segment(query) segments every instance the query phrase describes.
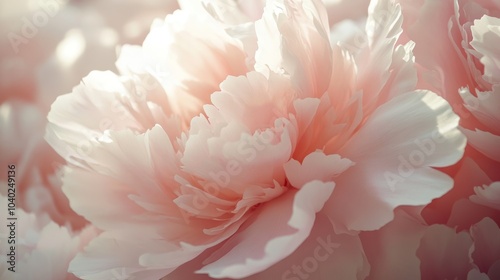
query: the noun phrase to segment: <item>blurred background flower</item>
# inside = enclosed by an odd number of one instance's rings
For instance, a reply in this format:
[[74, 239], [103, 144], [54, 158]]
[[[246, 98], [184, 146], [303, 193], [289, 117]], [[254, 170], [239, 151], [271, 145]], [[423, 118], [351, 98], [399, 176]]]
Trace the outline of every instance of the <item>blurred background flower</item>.
[[177, 1], [148, 0], [144, 1], [130, 0], [121, 1], [117, 0], [106, 1], [30, 0], [12, 1], [0, 0], [0, 32], [5, 35], [0, 37], [0, 103], [10, 99], [19, 99], [38, 104], [45, 113], [57, 95], [69, 92], [90, 70], [115, 69], [117, 47], [126, 43], [141, 43], [147, 33], [154, 18], [163, 17], [178, 7]]
[[[57, 96], [71, 91], [86, 74], [95, 69], [114, 69], [119, 46], [126, 43], [142, 43], [154, 18], [163, 17], [179, 7], [176, 0], [148, 0], [144, 1], [128, 0], [95, 1], [47, 0], [26, 0], [14, 1], [0, 0], [0, 166], [16, 165], [16, 200], [19, 218], [26, 220], [17, 228], [19, 264], [30, 266], [23, 269], [25, 279], [35, 279], [63, 279], [61, 275], [67, 274], [67, 265], [76, 252], [75, 247], [76, 237], [87, 224], [85, 220], [71, 210], [67, 199], [61, 191], [61, 167], [64, 162], [44, 140], [46, 117], [52, 103]], [[1, 195], [7, 196], [7, 171], [0, 174]], [[32, 265], [47, 257], [57, 260], [56, 267], [49, 265]], [[58, 242], [62, 247], [55, 248], [50, 243]], [[2, 260], [1, 274], [7, 268]], [[85, 243], [90, 239], [89, 233], [81, 233], [87, 236]], [[47, 254], [48, 250], [55, 254]]]
[[[119, 46], [126, 43], [141, 43], [148, 32], [153, 18], [162, 17], [176, 9], [178, 5], [176, 1], [159, 1], [155, 0], [139, 1], [132, 0], [120, 1], [102, 1], [30, 0], [13, 1], [0, 0], [0, 33], [6, 35], [0, 37], [0, 136], [1, 163], [5, 166], [13, 163], [17, 164], [18, 187], [25, 193], [26, 186], [40, 184], [50, 185], [50, 177], [62, 161], [43, 140], [46, 118], [50, 106], [57, 96], [69, 92], [86, 75], [92, 70], [101, 69], [115, 70], [115, 63]], [[20, 198], [21, 207], [33, 207]], [[0, 178], [4, 181], [5, 173]]]

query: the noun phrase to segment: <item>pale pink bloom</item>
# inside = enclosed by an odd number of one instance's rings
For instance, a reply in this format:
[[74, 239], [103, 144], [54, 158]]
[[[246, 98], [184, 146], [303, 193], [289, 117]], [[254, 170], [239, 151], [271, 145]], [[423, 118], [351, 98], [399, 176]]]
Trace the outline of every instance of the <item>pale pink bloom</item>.
[[[335, 226], [337, 231], [366, 230], [377, 229], [392, 219], [394, 208], [400, 205], [424, 205], [448, 191], [452, 185], [452, 180], [428, 166], [441, 167], [455, 163], [462, 155], [464, 138], [451, 124], [458, 120], [443, 100], [428, 92], [413, 92], [417, 79], [413, 65], [412, 44], [396, 45], [402, 20], [399, 7], [385, 1], [373, 1], [370, 7], [370, 16], [367, 21], [367, 43], [354, 57], [334, 45], [331, 57], [331, 69], [324, 62], [328, 57], [320, 44], [313, 50], [303, 50], [294, 45], [288, 47], [294, 51], [284, 52], [281, 58], [298, 57], [295, 64], [287, 62], [285, 70], [292, 73], [292, 80], [303, 91], [321, 98], [317, 116], [304, 135], [307, 140], [298, 145], [294, 157], [300, 161], [304, 156], [321, 148], [328, 154], [339, 154], [355, 164], [335, 180], [337, 186], [325, 208]], [[281, 57], [269, 51], [263, 51], [269, 58], [270, 64]], [[303, 166], [303, 170], [319, 169], [318, 166]], [[318, 55], [305, 58], [304, 53]], [[436, 183], [431, 183], [427, 178], [433, 178]], [[326, 95], [322, 91], [326, 84]], [[328, 77], [322, 73], [332, 73]], [[435, 120], [434, 114], [441, 116]], [[350, 185], [342, 189], [340, 185]], [[311, 35], [311, 40], [318, 40]], [[269, 46], [277, 45], [271, 42]]]
[[[441, 198], [434, 201], [423, 213], [428, 221], [446, 223], [455, 201], [459, 199], [466, 199], [474, 193], [474, 188], [500, 180], [500, 117], [498, 108], [500, 107], [499, 54], [498, 48], [494, 48], [500, 41], [500, 6], [497, 1], [484, 0], [478, 1], [461, 0], [447, 1], [411, 1], [401, 0], [401, 4], [405, 15], [405, 28], [404, 37], [416, 42], [415, 55], [419, 71], [419, 86], [433, 90], [451, 103], [455, 111], [461, 118], [461, 129], [467, 137], [469, 145], [466, 150], [464, 160], [445, 172], [455, 178], [456, 185], [453, 190]], [[483, 196], [493, 195], [489, 200], [498, 200], [493, 191], [483, 192]]]
[[[422, 66], [421, 71], [421, 83], [446, 98], [453, 106], [455, 110], [462, 118], [461, 124], [471, 146], [498, 164], [500, 160], [500, 116], [497, 109], [500, 105], [500, 82], [498, 78], [499, 68], [499, 52], [495, 47], [500, 41], [500, 5], [495, 1], [486, 0], [478, 1], [460, 0], [451, 1], [401, 1], [408, 15], [406, 35], [416, 43], [415, 51], [417, 63]], [[487, 163], [478, 162], [481, 166]], [[435, 32], [427, 32], [432, 28]]]
[[[458, 129], [458, 119], [447, 102], [432, 92], [415, 90], [417, 78], [413, 63], [412, 44], [396, 45], [401, 29], [402, 15], [399, 7], [390, 1], [373, 1], [369, 11], [366, 45], [354, 54], [330, 43], [327, 14], [321, 1], [267, 1], [261, 19], [250, 23], [227, 22], [231, 17], [215, 17], [220, 11], [196, 6], [178, 11], [155, 24], [142, 46], [125, 46], [117, 63], [122, 76], [107, 72], [92, 72], [71, 93], [57, 98], [49, 115], [48, 141], [69, 163], [64, 176], [63, 189], [75, 210], [103, 232], [70, 264], [70, 271], [86, 279], [108, 279], [117, 273], [140, 279], [157, 279], [169, 274], [181, 279], [195, 279], [194, 272], [204, 274], [201, 278], [237, 278], [264, 279], [284, 277], [291, 279], [301, 274], [289, 267], [296, 261], [301, 263], [317, 236], [328, 232], [340, 251], [333, 250], [324, 267], [308, 271], [314, 278], [341, 274], [345, 279], [368, 276], [369, 266], [360, 245], [358, 232], [379, 229], [393, 219], [395, 207], [406, 205], [424, 205], [448, 191], [454, 185], [451, 178], [433, 168], [449, 166], [461, 159], [466, 139]], [[374, 23], [386, 10], [391, 12], [382, 22]], [[247, 32], [249, 26], [254, 28], [255, 38]]]
[[[7, 211], [2, 211], [1, 218], [8, 223], [14, 222], [15, 234], [11, 235], [11, 228], [2, 229], [3, 234], [1, 245], [2, 250], [0, 270], [0, 278], [5, 280], [16, 279], [40, 279], [46, 280], [63, 279], [67, 280], [72, 279], [78, 279], [72, 274], [68, 272], [68, 266], [71, 260], [98, 232], [94, 227], [89, 226], [79, 231], [75, 231], [68, 227], [58, 225], [50, 220], [49, 216], [42, 214], [27, 213], [23, 210], [19, 208], [15, 210], [16, 221], [7, 220]], [[15, 252], [15, 262], [9, 263], [10, 259], [8, 255], [11, 251], [10, 246], [14, 246]], [[8, 199], [6, 196], [0, 195], [1, 205], [7, 207]], [[10, 266], [16, 272], [9, 271]]]
[[[235, 219], [238, 223], [226, 230], [221, 226], [221, 234], [205, 235], [202, 230], [209, 224], [195, 222], [187, 225], [188, 212], [176, 204], [184, 205], [183, 199], [195, 195], [184, 182], [180, 159], [183, 143], [181, 132], [202, 109], [202, 105], [209, 102], [210, 95], [227, 76], [245, 73], [247, 69], [242, 43], [226, 34], [217, 21], [207, 22], [199, 20], [188, 11], [179, 11], [166, 17], [165, 22], [156, 22], [142, 47], [124, 47], [117, 64], [119, 68], [126, 76], [120, 77], [110, 72], [93, 72], [70, 94], [59, 98], [53, 106], [48, 118], [51, 123], [47, 139], [69, 162], [88, 167], [84, 169], [68, 170], [64, 178], [66, 194], [73, 199], [72, 207], [105, 232], [90, 244], [88, 257], [94, 254], [107, 254], [114, 263], [95, 263], [75, 260], [72, 270], [79, 274], [88, 274], [86, 266], [96, 264], [103, 267], [95, 270], [93, 277], [108, 279], [118, 272], [144, 279], [158, 279], [213, 245], [221, 241], [237, 229], [244, 220]], [[134, 246], [115, 244], [116, 234], [124, 236], [118, 240], [131, 240]], [[92, 200], [105, 208], [86, 205]], [[138, 188], [136, 198], [130, 197], [134, 188]], [[125, 181], [130, 190], [120, 191]], [[56, 138], [70, 145], [54, 142]], [[130, 226], [140, 221], [142, 227]], [[194, 180], [189, 174], [184, 174], [187, 179]], [[102, 187], [116, 185], [117, 189]], [[158, 158], [150, 163], [150, 156]], [[155, 264], [163, 260], [168, 264]], [[115, 146], [122, 141], [125, 146]], [[97, 170], [105, 174], [96, 175]], [[88, 188], [98, 188], [94, 192]], [[131, 131], [145, 134], [137, 135]], [[184, 245], [178, 241], [189, 242]], [[150, 186], [149, 191], [143, 186]]]
[[[64, 1], [58, 0], [32, 1], [24, 0], [13, 2], [0, 0], [0, 29], [5, 36], [0, 36], [0, 163], [4, 166], [16, 164], [17, 195], [18, 206], [28, 212], [49, 214], [51, 219], [58, 224], [65, 225], [70, 224], [75, 230], [83, 227], [87, 222], [71, 210], [67, 199], [60, 189], [61, 185], [60, 175], [57, 171], [64, 162], [43, 139], [46, 122], [45, 116], [56, 96], [69, 91], [80, 80], [82, 76], [92, 69], [113, 67], [117, 42], [138, 42], [143, 39], [153, 18], [166, 13], [177, 7], [176, 1]], [[7, 174], [2, 172], [0, 179], [3, 183]], [[120, 13], [116, 13], [116, 4], [120, 4]]]
[[[500, 44], [500, 18], [484, 15], [471, 26], [472, 40], [469, 42], [471, 47], [466, 49], [468, 53], [468, 61], [472, 78], [472, 85], [468, 84], [469, 88], [464, 88], [460, 89], [460, 94], [464, 101], [464, 105], [478, 121], [469, 127], [465, 126], [464, 132], [468, 139], [470, 145], [491, 159], [500, 162], [500, 111], [498, 110], [500, 107], [500, 51], [493, 46]], [[500, 16], [500, 5], [497, 11], [497, 16]], [[475, 97], [471, 92], [471, 90], [475, 91]]]

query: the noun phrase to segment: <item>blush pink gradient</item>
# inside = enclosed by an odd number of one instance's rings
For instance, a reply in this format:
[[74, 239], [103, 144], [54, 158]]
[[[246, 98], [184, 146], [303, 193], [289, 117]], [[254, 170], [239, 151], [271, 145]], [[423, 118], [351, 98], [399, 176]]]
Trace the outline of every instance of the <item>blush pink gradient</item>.
[[[274, 0], [262, 1], [199, 0], [159, 1], [68, 1], [31, 39], [15, 48], [7, 37], [0, 39], [0, 165], [16, 164], [17, 263], [18, 273], [14, 279], [175, 280], [243, 279], [247, 280], [402, 279], [500, 279], [500, 91], [500, 6], [496, 0]], [[0, 15], [1, 31], [19, 30], [20, 16], [31, 17], [42, 9], [24, 0]], [[12, 279], [4, 252], [8, 250], [2, 229], [0, 279]], [[7, 187], [0, 190], [1, 205], [7, 205]], [[0, 174], [0, 184], [7, 185], [7, 172]], [[1, 210], [0, 218], [7, 220], [6, 212]]]
[[[69, 94], [59, 97], [52, 106], [46, 139], [69, 163], [63, 178], [63, 189], [74, 210], [102, 231], [70, 264], [70, 271], [83, 278], [108, 279], [119, 270], [128, 276], [143, 279], [157, 279], [170, 274], [186, 279], [196, 273], [215, 278], [269, 277], [318, 229], [328, 229], [341, 246], [348, 246], [352, 265], [346, 267], [332, 266], [315, 273], [366, 277], [369, 267], [359, 242], [358, 232], [379, 229], [394, 218], [393, 210], [400, 205], [423, 206], [450, 190], [454, 180], [432, 167], [445, 167], [456, 163], [463, 155], [465, 138], [458, 128], [458, 117], [446, 101], [431, 91], [417, 89], [417, 73], [412, 52], [414, 44], [397, 44], [403, 20], [400, 6], [390, 1], [372, 1], [366, 27], [366, 43], [358, 53], [350, 53], [330, 42], [327, 13], [320, 1], [268, 1], [260, 19], [253, 21], [246, 11], [235, 5], [187, 5], [155, 24], [142, 46], [125, 46], [116, 62], [121, 74], [93, 71]], [[420, 142], [428, 141], [436, 146], [435, 152], [424, 156], [409, 175], [400, 172], [400, 158], [412, 157]], [[390, 16], [376, 23], [384, 11], [390, 11]]]
[[[422, 212], [429, 222], [445, 223], [452, 217], [456, 202], [462, 199], [467, 200], [483, 188], [491, 194], [495, 193], [496, 188], [489, 189], [489, 185], [500, 180], [499, 168], [500, 138], [499, 123], [500, 117], [498, 108], [500, 107], [498, 74], [499, 66], [498, 54], [492, 49], [500, 38], [500, 5], [495, 1], [400, 1], [407, 19], [405, 37], [415, 42], [415, 54], [420, 76], [419, 85], [434, 91], [445, 98], [461, 118], [460, 123], [461, 131], [467, 136], [468, 144], [463, 158], [460, 163], [444, 171], [455, 178], [455, 188], [441, 198], [434, 201]], [[478, 223], [482, 216], [478, 215], [473, 221]], [[492, 199], [498, 201], [493, 194]], [[431, 27], [435, 32], [430, 33]], [[496, 223], [500, 222], [496, 217]]]

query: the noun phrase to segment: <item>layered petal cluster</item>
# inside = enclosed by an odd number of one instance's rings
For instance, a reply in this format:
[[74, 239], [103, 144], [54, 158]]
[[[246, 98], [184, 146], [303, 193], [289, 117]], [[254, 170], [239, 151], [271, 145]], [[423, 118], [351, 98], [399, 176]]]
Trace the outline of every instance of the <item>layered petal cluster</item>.
[[498, 194], [499, 164], [497, 156], [500, 146], [498, 142], [498, 109], [500, 105], [498, 98], [498, 50], [494, 47], [498, 38], [498, 24], [500, 6], [494, 1], [408, 1], [400, 0], [404, 16], [402, 41], [412, 40], [415, 44], [415, 58], [418, 74], [418, 86], [433, 90], [452, 104], [453, 109], [460, 117], [461, 131], [467, 136], [468, 144], [463, 160], [444, 171], [454, 177], [454, 187], [442, 197], [435, 200], [423, 209], [415, 208], [399, 212], [395, 219], [378, 231], [371, 233], [362, 233], [362, 243], [372, 268], [371, 275], [374, 279], [398, 279], [402, 277], [412, 279], [495, 279], [499, 277], [498, 262], [498, 227], [500, 223], [498, 210], [499, 198]]
[[[460, 124], [462, 132], [467, 136], [468, 144], [463, 162], [445, 172], [455, 177], [455, 186], [453, 190], [424, 209], [424, 215], [429, 222], [446, 223], [456, 201], [460, 199], [465, 199], [474, 194], [474, 188], [483, 187], [500, 180], [498, 170], [500, 163], [498, 156], [500, 149], [500, 130], [498, 110], [500, 106], [498, 71], [498, 52], [495, 48], [500, 38], [500, 7], [496, 1], [479, 1], [457, 0], [455, 1], [400, 1], [405, 13], [405, 27], [404, 38], [413, 40], [416, 44], [415, 53], [419, 76], [419, 86], [433, 90], [451, 103], [454, 110], [461, 118]], [[428, 32], [431, 28], [436, 32]], [[493, 195], [490, 200], [495, 199]]]
[[[42, 279], [46, 280], [57, 279], [79, 279], [67, 271], [70, 262], [78, 252], [82, 250], [89, 241], [97, 235], [99, 231], [94, 226], [88, 226], [80, 230], [75, 231], [68, 226], [61, 226], [51, 221], [50, 215], [42, 214], [28, 213], [21, 209], [15, 209], [15, 218], [18, 220], [7, 220], [7, 211], [3, 211], [1, 216], [4, 221], [8, 221], [6, 234], [2, 236], [1, 249], [5, 253], [0, 256], [1, 263], [0, 268], [0, 275], [2, 279]], [[1, 195], [0, 199], [2, 206], [7, 206], [10, 201], [7, 196]]]
[[[67, 199], [61, 190], [60, 167], [64, 162], [43, 139], [48, 109], [56, 96], [70, 90], [90, 69], [113, 67], [116, 40], [129, 41], [142, 40], [153, 16], [153, 10], [160, 15], [178, 7], [177, 2], [162, 3], [153, 0], [143, 4], [132, 1], [122, 2], [120, 19], [114, 11], [114, 4], [106, 3], [81, 3], [73, 1], [27, 1], [23, 0], [15, 3], [1, 0], [0, 29], [5, 36], [0, 37], [0, 164], [5, 167], [13, 164], [16, 168], [17, 206], [30, 213], [42, 213], [49, 214], [52, 221], [60, 225], [69, 225], [76, 230], [82, 228], [87, 222], [71, 210]], [[1, 172], [0, 179], [2, 186], [0, 192], [6, 196], [7, 172]], [[134, 14], [134, 16], [123, 17], [123, 13]], [[105, 22], [101, 19], [106, 18], [110, 21]]]
[[[500, 8], [495, 1], [458, 1], [426, 1], [412, 4], [402, 0], [404, 6], [418, 14], [418, 20], [408, 22], [408, 37], [418, 43], [415, 51], [418, 57], [417, 62], [422, 65], [422, 82], [450, 101], [456, 112], [462, 116], [462, 124], [470, 145], [491, 160], [498, 162], [499, 145], [498, 110], [493, 109], [499, 107], [498, 92], [499, 83], [498, 76], [498, 56], [494, 48], [500, 38], [499, 28], [500, 24]], [[425, 30], [433, 26], [440, 35], [435, 37]], [[439, 42], [433, 39], [439, 37]], [[432, 39], [434, 44], [429, 44]]]
[[[133, 279], [208, 279], [212, 278], [285, 279], [303, 278], [320, 279], [335, 275], [345, 279], [366, 278], [371, 266], [362, 248], [359, 232], [378, 230], [394, 219], [394, 209], [403, 206], [422, 206], [450, 191], [453, 179], [436, 169], [455, 164], [463, 155], [466, 137], [458, 129], [459, 119], [445, 99], [428, 90], [418, 90], [412, 42], [401, 44], [403, 17], [400, 5], [388, 0], [372, 1], [369, 8], [364, 40], [356, 51], [331, 43], [327, 12], [320, 0], [275, 0], [266, 2], [261, 14], [229, 1], [222, 0], [188, 5], [154, 24], [142, 46], [125, 46], [116, 64], [120, 73], [93, 71], [70, 93], [59, 97], [54, 103], [48, 116], [47, 142], [68, 162], [63, 178], [63, 190], [73, 209], [102, 231], [70, 264], [69, 271], [84, 279], [111, 279], [118, 276]], [[314, 249], [313, 258], [303, 257]]]
[[[491, 16], [486, 13], [479, 19], [474, 20], [474, 24], [470, 26], [470, 29], [462, 32], [472, 33], [472, 37], [464, 35], [463, 44], [468, 43], [470, 47], [465, 48], [466, 56], [472, 81], [467, 88], [461, 88], [459, 91], [460, 95], [464, 101], [464, 106], [476, 120], [475, 124], [464, 128], [464, 132], [467, 136], [470, 145], [487, 157], [497, 162], [500, 162], [500, 113], [497, 111], [500, 106], [500, 58], [498, 53], [492, 48], [500, 42], [500, 7], [490, 12]], [[472, 89], [475, 95], [471, 93]]]

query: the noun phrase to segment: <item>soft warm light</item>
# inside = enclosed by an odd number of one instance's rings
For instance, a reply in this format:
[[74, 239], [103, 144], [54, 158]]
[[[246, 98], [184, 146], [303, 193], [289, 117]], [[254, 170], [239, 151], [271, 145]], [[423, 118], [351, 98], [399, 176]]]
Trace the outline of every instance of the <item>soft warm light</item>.
[[58, 60], [64, 67], [68, 67], [75, 63], [85, 50], [86, 46], [86, 42], [81, 30], [76, 29], [72, 29], [66, 33], [65, 37], [58, 45], [56, 51], [56, 55]]

